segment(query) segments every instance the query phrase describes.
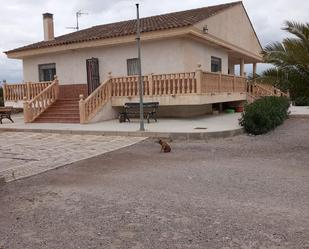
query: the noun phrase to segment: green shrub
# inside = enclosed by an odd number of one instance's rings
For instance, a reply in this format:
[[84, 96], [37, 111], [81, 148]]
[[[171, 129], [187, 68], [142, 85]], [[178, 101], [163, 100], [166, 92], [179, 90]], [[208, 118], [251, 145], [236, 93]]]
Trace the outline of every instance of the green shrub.
[[288, 98], [284, 97], [278, 97], [273, 96], [269, 97], [264, 97], [258, 100], [251, 104], [245, 106], [245, 109], [240, 120], [240, 125], [243, 126], [246, 132], [252, 134], [257, 135], [266, 133], [271, 130], [282, 124], [288, 117], [289, 102]]
[[3, 90], [0, 86], [0, 106], [4, 106], [3, 92]]
[[304, 97], [299, 97], [295, 98], [295, 105], [298, 106], [309, 106], [309, 97], [303, 96]]

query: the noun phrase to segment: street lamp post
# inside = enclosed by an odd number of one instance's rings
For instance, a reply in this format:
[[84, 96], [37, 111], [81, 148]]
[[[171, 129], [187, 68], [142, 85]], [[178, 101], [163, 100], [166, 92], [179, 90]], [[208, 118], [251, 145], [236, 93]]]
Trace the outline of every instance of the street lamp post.
[[137, 39], [138, 57], [138, 80], [139, 88], [140, 106], [140, 131], [145, 131], [144, 124], [143, 102], [143, 94], [144, 90], [143, 83], [142, 75], [141, 60], [141, 47], [140, 28], [139, 7], [139, 4], [136, 4], [137, 10], [137, 36], [136, 41]]

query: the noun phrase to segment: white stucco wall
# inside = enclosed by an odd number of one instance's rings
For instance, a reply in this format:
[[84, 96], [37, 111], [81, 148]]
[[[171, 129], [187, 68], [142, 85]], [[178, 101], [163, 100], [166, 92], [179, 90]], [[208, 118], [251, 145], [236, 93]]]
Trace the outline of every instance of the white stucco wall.
[[211, 72], [211, 58], [212, 56], [217, 57], [222, 59], [222, 73], [227, 74], [228, 72], [228, 54], [224, 50], [215, 48], [204, 44], [194, 40], [190, 40], [188, 39], [184, 41], [184, 56], [185, 54], [184, 66], [187, 72], [195, 71], [197, 69], [197, 65], [200, 63], [202, 70]]
[[[133, 58], [137, 58], [137, 50], [135, 44], [127, 45], [68, 51], [65, 53], [40, 55], [35, 57], [28, 57], [23, 60], [23, 64], [24, 80], [38, 82], [38, 64], [56, 63], [56, 70], [61, 84], [87, 84], [86, 64], [86, 60], [94, 57], [99, 59], [100, 76], [101, 82], [107, 78], [109, 71], [114, 76], [123, 76], [127, 75], [127, 59]], [[211, 56], [222, 57], [222, 65], [223, 73], [227, 73], [228, 63], [228, 57], [227, 53], [221, 50], [210, 47], [196, 41], [187, 39], [167, 39], [142, 43], [142, 70], [144, 75], [152, 73], [156, 74], [165, 73], [174, 73], [195, 71], [198, 64], [202, 64], [202, 68], [207, 71], [210, 71], [210, 66]]]
[[211, 17], [195, 25], [199, 29], [203, 29], [206, 25], [208, 29], [208, 33], [239, 47], [248, 51], [254, 53], [259, 56], [262, 48], [259, 43], [259, 41], [251, 24], [246, 12], [242, 4], [238, 4]]

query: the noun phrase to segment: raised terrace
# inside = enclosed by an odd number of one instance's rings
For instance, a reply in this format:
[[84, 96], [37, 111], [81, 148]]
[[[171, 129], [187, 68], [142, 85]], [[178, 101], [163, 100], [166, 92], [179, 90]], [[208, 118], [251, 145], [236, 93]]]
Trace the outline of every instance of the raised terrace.
[[[5, 106], [23, 107], [24, 111], [24, 118], [26, 123], [37, 122], [85, 123], [108, 120], [117, 117], [118, 110], [127, 102], [139, 102], [139, 89], [137, 76], [114, 77], [111, 76], [105, 81], [93, 92], [87, 97], [81, 93], [80, 99], [72, 98], [62, 98], [59, 94], [59, 80], [56, 78], [53, 82], [14, 84], [4, 84], [4, 90]], [[144, 94], [144, 102], [160, 102], [161, 113], [164, 117], [165, 108], [168, 108], [168, 115], [173, 118], [173, 111], [181, 115], [181, 111], [186, 110], [193, 116], [201, 115], [212, 111], [212, 105], [218, 103], [229, 103], [234, 105], [242, 105], [246, 100], [251, 101], [262, 96], [273, 95], [281, 96], [286, 94], [273, 87], [268, 87], [253, 83], [249, 83], [245, 77], [206, 72], [199, 69], [194, 72], [143, 76]], [[183, 113], [184, 116], [189, 115], [188, 113]]]
[[[196, 72], [170, 74], [150, 75], [143, 77], [144, 91], [144, 102], [156, 101], [160, 103], [160, 107], [177, 106], [202, 106], [217, 103], [241, 101], [245, 101], [247, 97], [247, 87], [246, 78], [232, 75], [227, 75], [216, 73], [203, 72], [202, 70], [196, 70]], [[112, 108], [122, 107], [127, 102], [137, 102], [139, 90], [137, 76], [115, 77], [110, 76], [107, 80], [100, 85], [95, 91], [85, 99], [83, 95], [80, 96], [79, 107], [79, 121], [82, 123], [88, 123], [104, 110], [110, 102]], [[44, 83], [27, 83], [16, 85], [5, 84], [4, 88], [5, 100], [6, 105], [11, 105], [24, 108], [25, 122], [33, 122], [40, 118], [41, 115], [55, 106], [59, 100], [63, 103], [63, 99], [59, 99], [59, 87], [58, 78], [52, 82]], [[110, 118], [111, 113], [105, 113], [106, 119]], [[37, 91], [36, 96], [32, 93]], [[77, 105], [79, 100], [75, 100]], [[111, 109], [106, 111], [113, 112]], [[39, 89], [42, 91], [35, 90]]]

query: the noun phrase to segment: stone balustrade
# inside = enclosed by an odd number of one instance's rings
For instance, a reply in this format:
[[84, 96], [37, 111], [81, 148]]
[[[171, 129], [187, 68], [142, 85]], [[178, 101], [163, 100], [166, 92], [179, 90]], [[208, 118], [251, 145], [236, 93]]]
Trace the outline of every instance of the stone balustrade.
[[271, 85], [264, 84], [253, 82], [249, 82], [247, 87], [248, 89], [248, 93], [253, 99], [257, 99], [266, 96], [282, 96], [289, 97], [289, 93], [285, 93], [279, 89]]
[[43, 90], [33, 98], [29, 101], [28, 101], [27, 97], [24, 98], [24, 102], [23, 106], [24, 112], [24, 123], [28, 123], [32, 122], [38, 117], [50, 106], [58, 99], [59, 93], [59, 83], [57, 77], [54, 78], [56, 79]]
[[36, 96], [46, 88], [53, 82], [49, 81], [47, 82], [42, 82], [36, 83], [30, 82], [19, 84], [7, 84], [7, 83], [3, 85], [4, 99], [6, 101], [15, 101], [15, 102], [24, 100], [25, 99], [29, 101], [30, 100]]

